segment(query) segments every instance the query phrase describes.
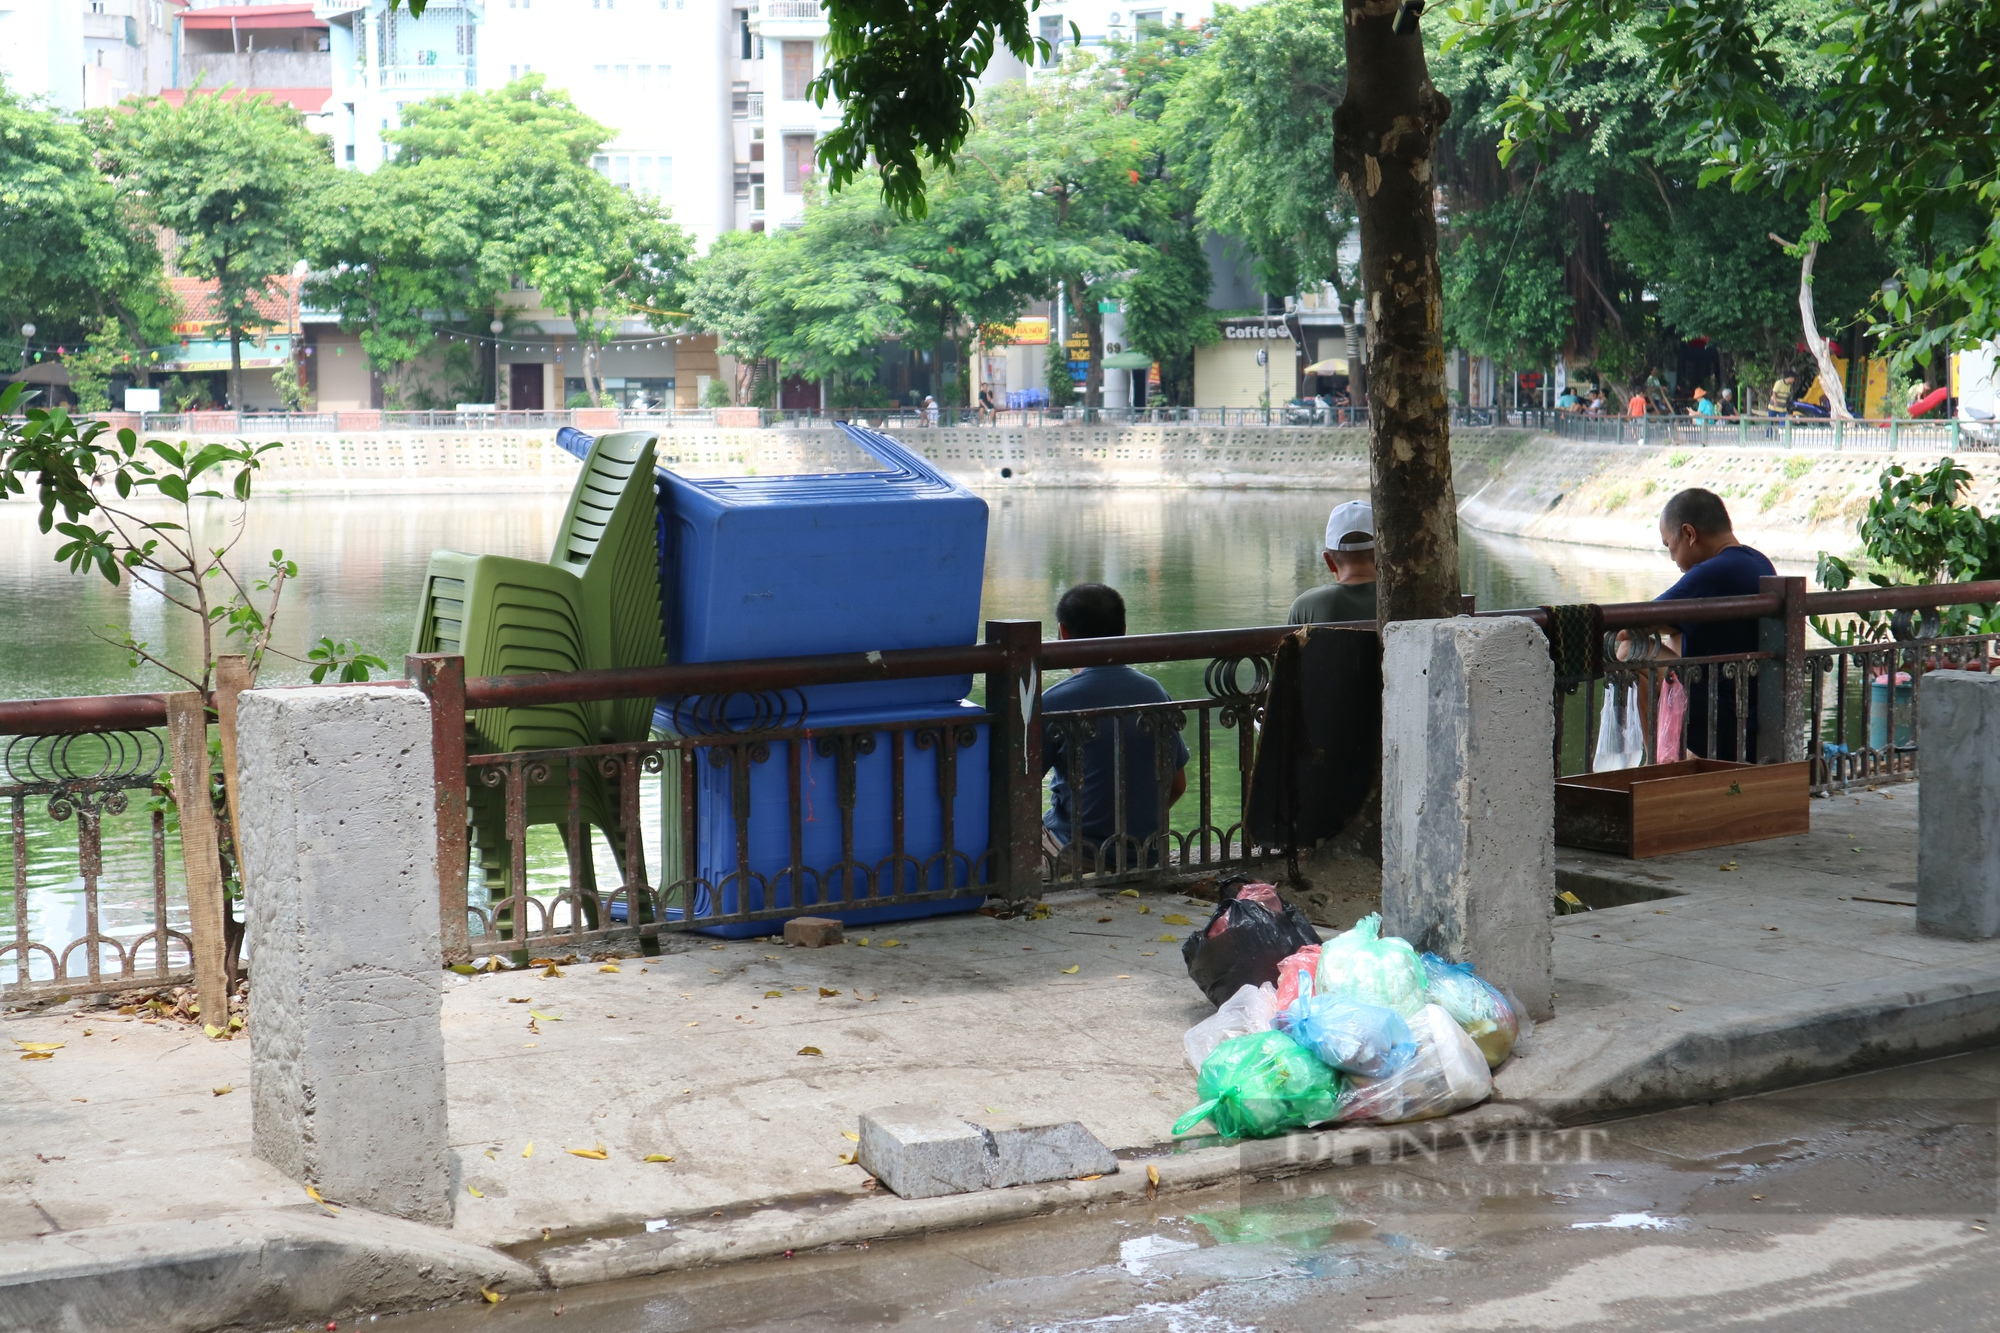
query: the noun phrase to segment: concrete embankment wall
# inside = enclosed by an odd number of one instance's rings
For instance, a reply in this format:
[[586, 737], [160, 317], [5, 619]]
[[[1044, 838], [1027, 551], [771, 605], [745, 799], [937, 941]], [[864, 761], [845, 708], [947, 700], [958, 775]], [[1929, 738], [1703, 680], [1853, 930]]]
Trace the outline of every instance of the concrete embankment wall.
[[[1583, 444], [1538, 435], [1511, 450], [1501, 466], [1478, 488], [1459, 487], [1461, 524], [1478, 530], [1533, 539], [1636, 549], [1658, 549], [1658, 513], [1668, 497], [1686, 487], [1704, 487], [1724, 497], [1740, 537], [1778, 561], [1811, 563], [1820, 550], [1847, 556], [1858, 550], [1857, 524], [1878, 489], [1881, 471], [1894, 462], [1914, 471], [1934, 466], [1941, 454], [1912, 452], [1787, 450], [1780, 448], [1685, 448]], [[1967, 451], [1955, 456], [1974, 476], [1970, 499], [1989, 513], [2000, 503], [2000, 455]]]
[[[933, 428], [897, 431], [897, 438], [947, 473], [972, 485], [1003, 487], [1184, 487], [1368, 489], [1367, 431], [1349, 428], [1105, 426], [1028, 428]], [[525, 430], [311, 433], [281, 438], [286, 447], [265, 456], [258, 487], [276, 493], [398, 493], [568, 489], [579, 464], [554, 442], [554, 430]], [[816, 473], [870, 467], [868, 459], [834, 428], [691, 429], [662, 431], [658, 454], [662, 464], [696, 476]], [[1459, 493], [1484, 485], [1512, 451], [1533, 437], [1528, 431], [1480, 428], [1456, 431], [1453, 442]]]

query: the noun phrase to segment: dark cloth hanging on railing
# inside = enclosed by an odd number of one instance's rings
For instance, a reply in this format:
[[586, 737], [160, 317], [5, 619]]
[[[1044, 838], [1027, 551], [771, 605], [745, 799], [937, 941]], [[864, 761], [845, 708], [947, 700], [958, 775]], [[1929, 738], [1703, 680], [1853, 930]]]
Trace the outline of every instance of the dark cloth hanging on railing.
[[1345, 830], [1373, 802], [1380, 802], [1382, 691], [1380, 638], [1372, 630], [1306, 628], [1288, 637], [1278, 650], [1245, 809], [1245, 826], [1250, 842], [1270, 848], [1306, 849]]
[[1603, 616], [1601, 607], [1596, 604], [1543, 605], [1547, 618], [1546, 633], [1557, 679], [1595, 679], [1603, 674]]

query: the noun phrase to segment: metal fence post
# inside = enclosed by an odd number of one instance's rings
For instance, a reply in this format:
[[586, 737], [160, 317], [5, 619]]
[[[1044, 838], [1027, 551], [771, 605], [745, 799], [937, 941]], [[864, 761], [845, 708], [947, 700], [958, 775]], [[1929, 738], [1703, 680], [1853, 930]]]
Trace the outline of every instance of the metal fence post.
[[985, 642], [1004, 651], [1004, 665], [986, 677], [986, 706], [993, 719], [989, 745], [992, 769], [991, 844], [995, 851], [994, 892], [1015, 902], [1039, 895], [1041, 888], [1041, 778], [1042, 774], [1040, 649], [1042, 629], [1040, 621], [987, 621]]
[[1773, 659], [1761, 664], [1757, 680], [1759, 716], [1757, 751], [1760, 763], [1797, 762], [1807, 759], [1808, 737], [1806, 663], [1806, 579], [1801, 576], [1766, 576], [1760, 579], [1760, 593], [1779, 595], [1781, 603], [1777, 616], [1759, 619], [1759, 650], [1771, 653]]
[[471, 961], [467, 919], [469, 866], [468, 852], [465, 680], [463, 656], [444, 654], [413, 654], [406, 656], [406, 678], [430, 699], [434, 768], [434, 788], [437, 817], [437, 872], [443, 958], [447, 966]]

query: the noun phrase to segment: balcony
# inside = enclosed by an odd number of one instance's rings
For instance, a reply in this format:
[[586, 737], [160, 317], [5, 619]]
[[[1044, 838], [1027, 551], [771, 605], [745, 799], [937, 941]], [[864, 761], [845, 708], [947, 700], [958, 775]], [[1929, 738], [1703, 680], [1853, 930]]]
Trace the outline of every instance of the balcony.
[[388, 92], [409, 90], [440, 91], [465, 89], [475, 85], [476, 66], [460, 63], [377, 66], [365, 71], [364, 81], [371, 90]]
[[824, 36], [828, 30], [828, 23], [821, 5], [815, 0], [765, 0], [761, 10], [752, 16], [753, 30], [768, 40], [811, 38]]
[[822, 11], [818, 0], [767, 0], [760, 11], [764, 19], [819, 19]]
[[314, 10], [315, 16], [322, 19], [358, 12], [367, 9], [370, 0], [314, 0]]

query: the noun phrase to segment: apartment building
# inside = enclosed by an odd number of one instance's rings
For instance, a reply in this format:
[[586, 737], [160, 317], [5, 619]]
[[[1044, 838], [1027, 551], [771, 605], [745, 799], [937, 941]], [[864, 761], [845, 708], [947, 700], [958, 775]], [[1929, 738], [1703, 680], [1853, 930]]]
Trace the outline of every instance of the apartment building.
[[83, 106], [83, 7], [78, 0], [0, 0], [0, 79], [14, 95], [44, 99], [60, 109], [74, 111]]

